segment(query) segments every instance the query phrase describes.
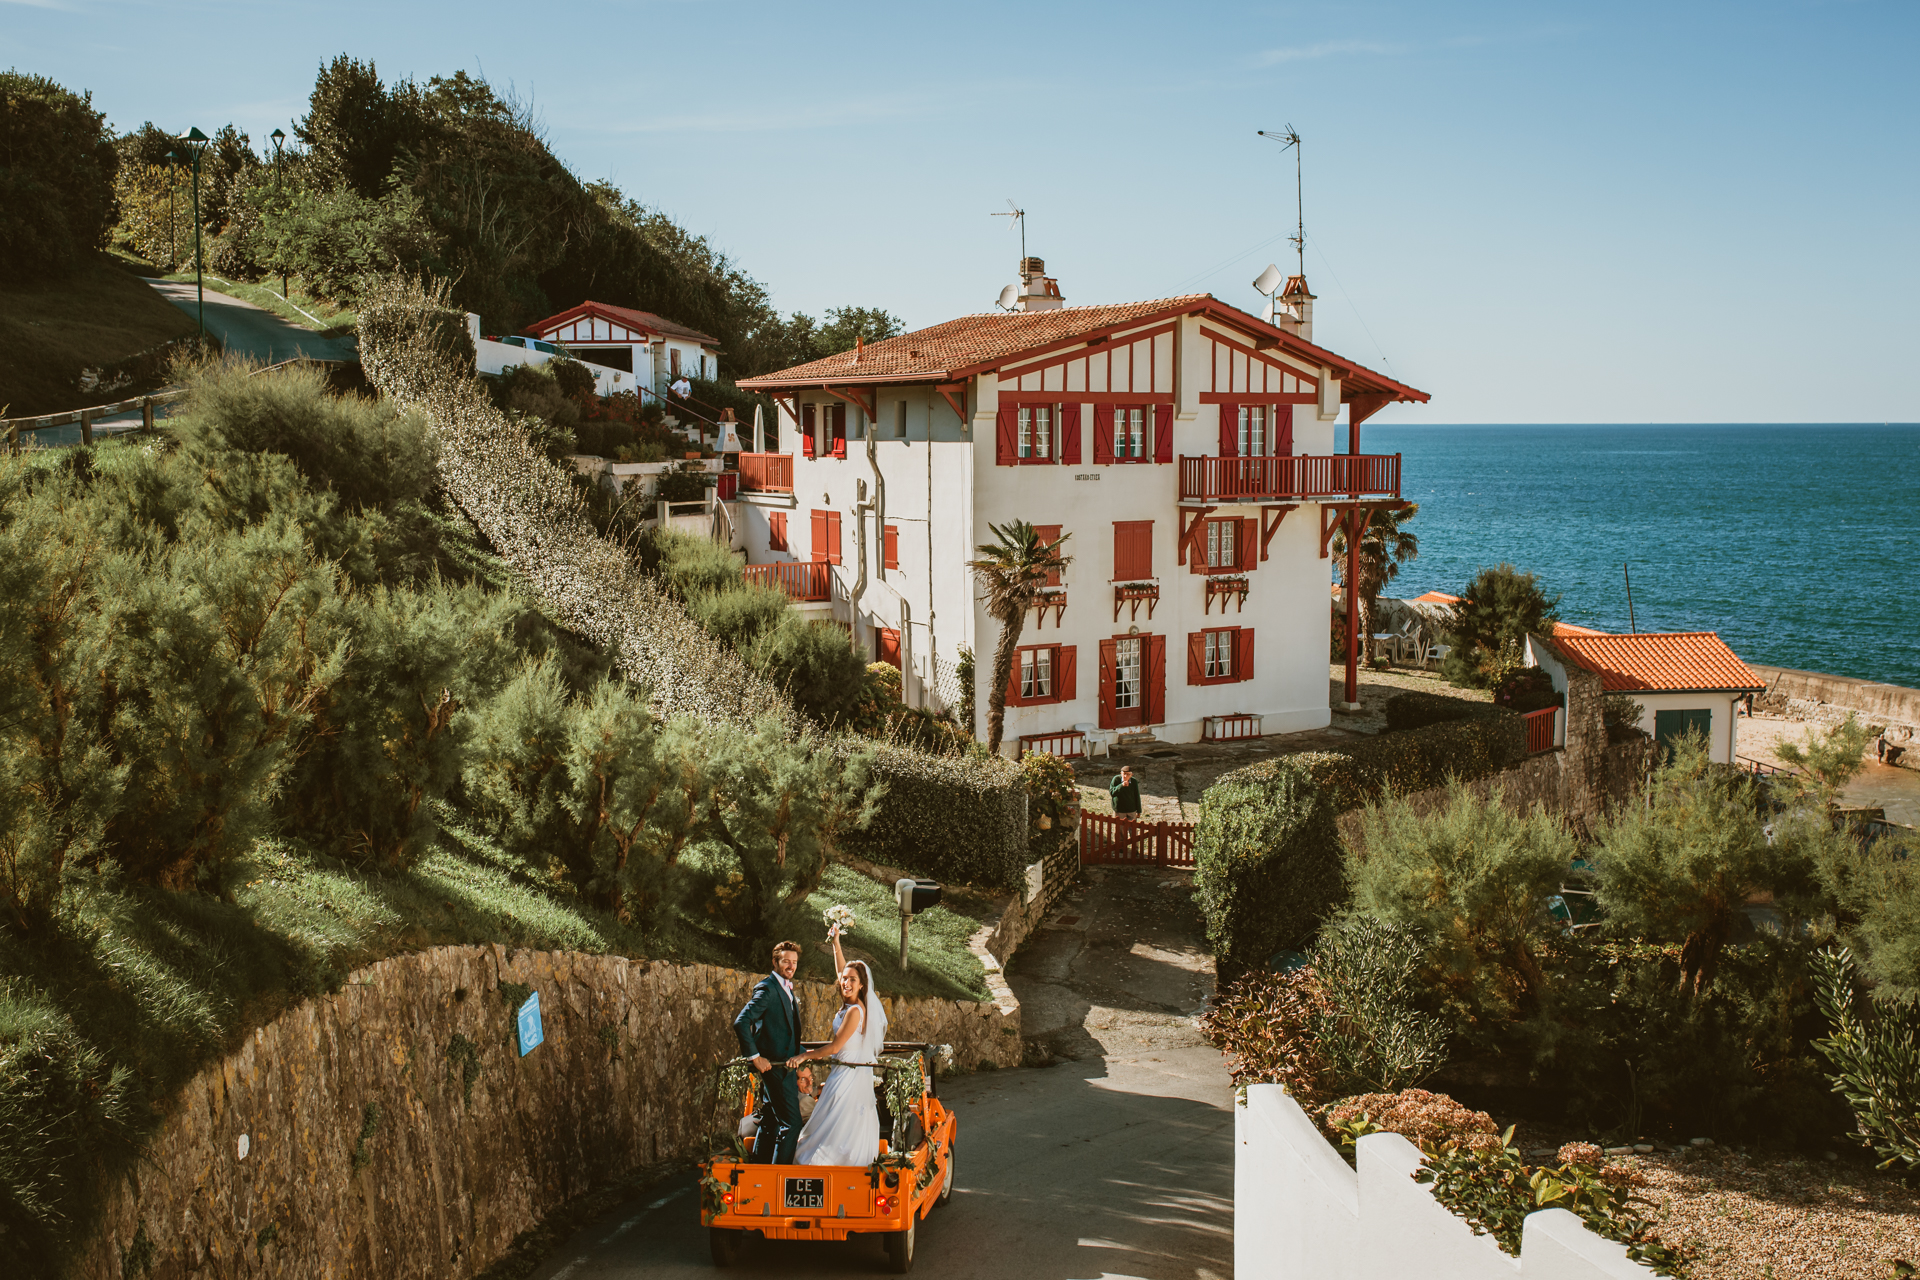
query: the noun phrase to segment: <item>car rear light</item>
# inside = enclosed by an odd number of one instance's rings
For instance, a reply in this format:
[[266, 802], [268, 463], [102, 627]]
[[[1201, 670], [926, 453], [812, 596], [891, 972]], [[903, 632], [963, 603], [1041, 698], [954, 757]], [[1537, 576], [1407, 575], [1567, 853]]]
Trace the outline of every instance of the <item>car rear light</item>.
[[891, 1201], [889, 1197], [882, 1195], [876, 1197], [875, 1202], [877, 1211], [883, 1214], [889, 1212], [891, 1205]]
[[723, 1194], [723, 1202], [727, 1204], [732, 1204], [735, 1200], [735, 1196], [733, 1192], [729, 1191]]

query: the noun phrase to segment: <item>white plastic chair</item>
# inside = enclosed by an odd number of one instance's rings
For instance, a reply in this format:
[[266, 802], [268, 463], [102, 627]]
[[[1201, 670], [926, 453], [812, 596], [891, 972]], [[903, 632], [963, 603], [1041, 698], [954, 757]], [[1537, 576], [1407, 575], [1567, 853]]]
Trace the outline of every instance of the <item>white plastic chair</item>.
[[1114, 731], [1101, 729], [1096, 722], [1076, 723], [1072, 728], [1084, 736], [1086, 755], [1090, 760], [1095, 754], [1104, 755], [1110, 755], [1110, 747], [1116, 736]]

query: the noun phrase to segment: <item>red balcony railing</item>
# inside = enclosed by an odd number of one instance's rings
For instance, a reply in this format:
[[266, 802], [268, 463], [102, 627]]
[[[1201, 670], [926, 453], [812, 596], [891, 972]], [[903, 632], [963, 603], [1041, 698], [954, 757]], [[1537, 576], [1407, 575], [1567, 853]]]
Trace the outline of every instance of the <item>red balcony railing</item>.
[[1529, 754], [1538, 754], [1555, 749], [1555, 727], [1558, 708], [1549, 707], [1524, 714], [1527, 750]]
[[1267, 457], [1180, 457], [1182, 501], [1257, 501], [1355, 496], [1400, 496], [1401, 455], [1340, 455], [1302, 455]]
[[749, 564], [744, 567], [746, 580], [751, 583], [780, 588], [796, 601], [824, 601], [829, 599], [830, 565], [823, 561], [794, 561], [765, 564]]
[[741, 453], [738, 458], [741, 491], [750, 492], [793, 492], [793, 455], [775, 453]]

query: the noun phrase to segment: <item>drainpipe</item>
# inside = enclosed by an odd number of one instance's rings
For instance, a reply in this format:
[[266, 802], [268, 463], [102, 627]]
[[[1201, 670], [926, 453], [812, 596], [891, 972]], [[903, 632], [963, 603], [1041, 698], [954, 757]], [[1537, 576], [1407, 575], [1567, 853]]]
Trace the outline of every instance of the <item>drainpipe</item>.
[[876, 577], [882, 581], [886, 581], [886, 567], [884, 561], [885, 518], [886, 498], [884, 478], [877, 463], [877, 421], [872, 421], [867, 424], [866, 452], [875, 487], [874, 509], [877, 528], [880, 533], [882, 553], [876, 566]]
[[849, 591], [850, 611], [850, 631], [857, 646], [859, 638], [858, 633], [860, 611], [860, 602], [867, 584], [867, 542], [866, 515], [873, 510], [874, 504], [867, 500], [867, 482], [863, 479], [858, 481], [857, 495], [858, 499], [854, 507], [856, 519], [856, 553], [858, 564], [857, 576]]

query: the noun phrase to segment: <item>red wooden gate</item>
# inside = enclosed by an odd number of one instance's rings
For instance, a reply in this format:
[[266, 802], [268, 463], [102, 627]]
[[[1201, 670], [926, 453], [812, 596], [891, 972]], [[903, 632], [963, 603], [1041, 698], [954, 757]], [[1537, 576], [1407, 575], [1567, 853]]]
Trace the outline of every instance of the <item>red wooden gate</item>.
[[1080, 865], [1156, 865], [1189, 868], [1193, 865], [1193, 823], [1168, 821], [1146, 822], [1122, 815], [1107, 815], [1083, 812], [1080, 818]]

